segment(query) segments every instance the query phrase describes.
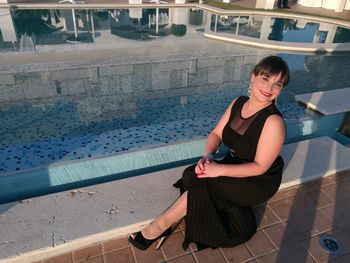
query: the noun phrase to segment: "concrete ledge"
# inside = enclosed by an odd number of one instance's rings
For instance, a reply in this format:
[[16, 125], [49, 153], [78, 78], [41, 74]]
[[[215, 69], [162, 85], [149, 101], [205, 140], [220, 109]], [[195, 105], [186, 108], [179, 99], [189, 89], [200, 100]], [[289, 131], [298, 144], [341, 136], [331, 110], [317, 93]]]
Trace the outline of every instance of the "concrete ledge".
[[350, 149], [343, 145], [328, 137], [321, 137], [285, 145], [282, 151], [282, 155], [285, 161], [285, 168], [280, 189], [286, 188], [291, 186], [296, 185], [319, 178], [331, 175], [338, 172], [350, 169]]
[[[107, 183], [35, 198], [14, 203], [8, 203], [0, 206], [0, 262], [28, 262], [35, 261], [50, 257], [104, 240], [124, 236], [139, 229], [171, 204], [178, 197], [178, 191], [171, 185], [180, 177], [185, 166], [184, 166]], [[318, 178], [330, 175], [340, 171], [350, 169], [350, 149], [327, 137], [322, 137], [285, 145], [282, 152], [286, 165], [281, 188], [285, 188]]]
[[257, 47], [273, 49], [278, 50], [292, 51], [301, 52], [326, 52], [331, 53], [346, 52], [350, 52], [350, 43], [345, 43], [325, 44], [309, 43], [289, 42], [268, 40], [256, 38], [237, 35], [226, 33], [204, 33], [205, 37], [217, 40], [239, 44], [247, 45]]
[[220, 8], [214, 7], [204, 4], [198, 4], [197, 7], [202, 9], [205, 10], [213, 12], [220, 15], [266, 15], [282, 17], [287, 18], [294, 18], [292, 19], [299, 18], [310, 19], [321, 22], [327, 22], [341, 25], [346, 27], [350, 27], [350, 21], [339, 20], [334, 18], [322, 17], [310, 14], [303, 14], [291, 12], [285, 13], [287, 12], [279, 12], [278, 9], [274, 10], [267, 11], [255, 9], [249, 10], [225, 10]]
[[295, 95], [295, 99], [305, 105], [309, 108], [313, 110], [317, 111], [324, 115], [328, 115], [341, 113], [345, 112], [350, 111], [350, 106], [349, 102], [350, 94], [350, 88], [344, 88], [342, 89], [331, 90], [325, 91], [317, 92]]

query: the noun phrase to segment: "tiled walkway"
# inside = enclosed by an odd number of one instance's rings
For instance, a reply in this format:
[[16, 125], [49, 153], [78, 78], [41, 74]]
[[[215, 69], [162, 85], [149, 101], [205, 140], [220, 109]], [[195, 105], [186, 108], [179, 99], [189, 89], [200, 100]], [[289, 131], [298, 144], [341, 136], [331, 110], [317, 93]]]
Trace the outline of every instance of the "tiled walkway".
[[[226, 262], [335, 262], [350, 262], [350, 204], [349, 200], [350, 192], [350, 170], [297, 186], [281, 190], [269, 201], [263, 214], [260, 227], [254, 237], [246, 243], [237, 247], [231, 248], [207, 249], [198, 251], [193, 244], [187, 251], [183, 251], [181, 245], [183, 240], [184, 230], [183, 221], [158, 252], [154, 247], [146, 251], [142, 251], [130, 246], [126, 238], [110, 240], [39, 262], [52, 263], [70, 263], [87, 262], [91, 263], [132, 262], [138, 263], [169, 262], [197, 262], [201, 263]], [[321, 234], [330, 234], [340, 242], [341, 250], [339, 255], [332, 255], [325, 251], [319, 244], [319, 238]]]

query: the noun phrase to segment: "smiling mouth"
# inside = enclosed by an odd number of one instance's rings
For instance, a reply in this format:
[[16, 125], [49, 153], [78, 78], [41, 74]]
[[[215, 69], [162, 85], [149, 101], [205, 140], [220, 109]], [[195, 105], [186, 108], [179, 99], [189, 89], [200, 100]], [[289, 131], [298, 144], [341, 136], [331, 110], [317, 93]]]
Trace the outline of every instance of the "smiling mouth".
[[273, 95], [271, 93], [267, 93], [261, 90], [260, 89], [261, 94], [265, 96], [266, 97], [270, 97]]

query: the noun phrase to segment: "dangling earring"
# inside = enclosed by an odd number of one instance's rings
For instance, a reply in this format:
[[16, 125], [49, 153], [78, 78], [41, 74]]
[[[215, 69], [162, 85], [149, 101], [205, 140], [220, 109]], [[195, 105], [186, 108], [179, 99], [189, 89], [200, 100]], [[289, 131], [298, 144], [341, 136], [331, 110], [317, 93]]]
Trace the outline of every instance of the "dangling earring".
[[247, 92], [247, 96], [250, 97], [252, 88], [252, 84], [250, 81], [249, 86]]

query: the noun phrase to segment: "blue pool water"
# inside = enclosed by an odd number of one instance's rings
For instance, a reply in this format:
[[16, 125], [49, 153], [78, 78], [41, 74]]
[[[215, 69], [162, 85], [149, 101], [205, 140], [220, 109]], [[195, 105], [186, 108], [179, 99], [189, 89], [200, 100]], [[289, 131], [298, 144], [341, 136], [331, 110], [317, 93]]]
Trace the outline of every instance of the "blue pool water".
[[[302, 130], [299, 126], [312, 125], [322, 120], [321, 116], [306, 109], [295, 102], [294, 95], [303, 93], [347, 87], [350, 79], [347, 69], [350, 62], [350, 54], [334, 55], [290, 54], [239, 46], [206, 39], [202, 32], [210, 29], [212, 14], [200, 10], [180, 9], [138, 10], [31, 10], [7, 11], [8, 25], [5, 31], [1, 23], [0, 49], [0, 184], [5, 191], [0, 196], [0, 203], [37, 194], [50, 192], [47, 188], [78, 182], [115, 173], [113, 169], [106, 171], [106, 165], [123, 167], [123, 171], [136, 167], [135, 169], [199, 156], [203, 148], [200, 144], [192, 143], [205, 138], [233, 98], [247, 93], [250, 72], [254, 64], [266, 55], [275, 54], [282, 56], [289, 64], [291, 71], [291, 82], [284, 90], [277, 103], [286, 120], [288, 130], [287, 143], [301, 139], [305, 136], [317, 136], [317, 131], [310, 128]], [[165, 155], [140, 156], [141, 161], [135, 159], [136, 154], [143, 152], [147, 155], [150, 149], [174, 149], [174, 158]], [[23, 21], [32, 21], [36, 27], [26, 27]], [[83, 162], [84, 167], [66, 168]], [[153, 158], [161, 158], [156, 162], [147, 162]], [[153, 22], [158, 15], [158, 26]], [[145, 164], [134, 165], [137, 161]], [[121, 161], [126, 156], [131, 159]], [[63, 167], [61, 172], [56, 167]]]
[[[193, 88], [203, 89], [193, 94], [183, 89], [179, 90], [177, 95], [155, 94], [158, 92], [147, 92], [149, 98], [139, 97], [134, 99], [131, 95], [120, 101], [118, 97], [120, 94], [103, 95], [90, 98], [84, 97], [80, 98], [62, 97], [57, 96], [54, 100], [50, 99], [16, 101], [3, 103], [0, 119], [2, 124], [0, 128], [1, 139], [0, 144], [0, 173], [8, 173], [46, 166], [61, 161], [65, 161], [104, 157], [138, 149], [165, 145], [198, 138], [206, 136], [215, 125], [231, 99], [239, 95], [245, 95], [247, 84], [238, 83], [235, 87], [233, 81], [224, 88], [216, 85], [203, 88], [193, 84]], [[325, 89], [336, 88], [346, 85], [347, 76], [342, 74], [343, 66], [350, 61], [348, 57], [307, 56], [301, 55], [279, 54], [289, 62], [292, 72], [292, 81], [285, 89], [277, 103], [288, 124], [311, 118], [318, 119], [318, 115], [306, 110], [294, 101], [294, 94], [309, 92]], [[311, 72], [316, 69], [322, 72], [330, 71], [326, 78], [337, 78], [338, 85], [333, 85], [336, 80], [321, 80]], [[307, 60], [315, 63], [315, 69], [310, 68], [308, 73], [304, 68]], [[323, 69], [320, 60], [324, 64]]]
[[[90, 123], [85, 123], [80, 117], [76, 107], [78, 102], [67, 99], [55, 102], [44, 110], [28, 105], [13, 105], [5, 112], [1, 112], [0, 118], [3, 124], [0, 130], [1, 134], [0, 155], [2, 156], [0, 164], [0, 172], [5, 173], [41, 166], [45, 166], [53, 162], [63, 160], [76, 160], [101, 157], [150, 146], [158, 146], [166, 144], [173, 144], [179, 141], [189, 140], [206, 136], [215, 125], [231, 99], [243, 93], [232, 90], [208, 91], [207, 93], [194, 96], [175, 96], [141, 101], [136, 105], [139, 110], [134, 118], [116, 118], [110, 115], [106, 120], [101, 116]], [[296, 105], [285, 105], [280, 107], [286, 118], [295, 119], [305, 115], [303, 108]], [[209, 108], [208, 105], [215, 105], [214, 109]], [[184, 105], [180, 104], [181, 100], [185, 100]]]

